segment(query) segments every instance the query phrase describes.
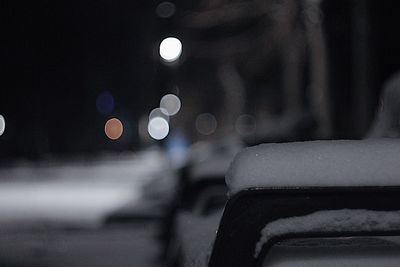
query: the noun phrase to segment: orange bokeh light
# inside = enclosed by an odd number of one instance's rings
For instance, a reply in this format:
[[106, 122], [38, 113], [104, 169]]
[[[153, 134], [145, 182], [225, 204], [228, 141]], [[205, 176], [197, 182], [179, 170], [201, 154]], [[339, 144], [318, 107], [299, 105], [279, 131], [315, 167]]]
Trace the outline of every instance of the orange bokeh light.
[[112, 118], [107, 121], [104, 128], [105, 133], [107, 137], [113, 140], [116, 140], [120, 138], [123, 132], [123, 125], [120, 120], [116, 118]]

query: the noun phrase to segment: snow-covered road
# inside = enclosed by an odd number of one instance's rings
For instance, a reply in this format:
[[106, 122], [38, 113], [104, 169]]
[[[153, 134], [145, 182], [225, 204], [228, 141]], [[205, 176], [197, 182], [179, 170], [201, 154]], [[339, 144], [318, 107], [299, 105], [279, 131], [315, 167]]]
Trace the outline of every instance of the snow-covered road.
[[7, 222], [17, 223], [30, 223], [34, 221], [52, 223], [78, 224], [88, 226], [97, 226], [107, 214], [123, 206], [136, 204], [141, 199], [143, 184], [155, 179], [165, 168], [162, 156], [154, 152], [147, 152], [139, 155], [126, 156], [122, 158], [101, 160], [88, 163], [41, 163], [40, 165], [24, 164], [9, 168], [0, 169], [0, 222], [3, 224]]
[[119, 225], [103, 226], [105, 216], [123, 207], [140, 207], [144, 199], [144, 189], [150, 182], [157, 185], [157, 179], [171, 173], [163, 155], [156, 151], [147, 151], [139, 154], [110, 157], [88, 162], [63, 162], [21, 163], [14, 166], [0, 169], [0, 266], [9, 266], [127, 266], [156, 267], [159, 245], [156, 237], [158, 225], [154, 222], [143, 223], [139, 222], [123, 226]]

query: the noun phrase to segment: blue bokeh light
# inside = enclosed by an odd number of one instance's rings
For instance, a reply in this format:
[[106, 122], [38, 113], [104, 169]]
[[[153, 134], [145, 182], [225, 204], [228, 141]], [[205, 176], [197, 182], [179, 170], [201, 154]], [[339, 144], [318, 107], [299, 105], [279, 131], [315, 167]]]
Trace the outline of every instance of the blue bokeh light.
[[96, 100], [96, 105], [98, 112], [99, 112], [104, 115], [108, 115], [112, 113], [114, 109], [115, 104], [114, 103], [114, 99], [110, 92], [104, 92], [99, 95], [98, 96]]

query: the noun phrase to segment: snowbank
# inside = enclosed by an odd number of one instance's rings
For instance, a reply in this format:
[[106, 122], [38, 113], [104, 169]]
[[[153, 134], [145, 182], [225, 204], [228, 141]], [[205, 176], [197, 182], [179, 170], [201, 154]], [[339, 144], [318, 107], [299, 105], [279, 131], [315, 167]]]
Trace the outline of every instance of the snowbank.
[[281, 219], [268, 223], [261, 232], [261, 236], [255, 247], [254, 257], [257, 257], [261, 251], [264, 244], [273, 237], [291, 233], [318, 232], [371, 231], [400, 230], [400, 211], [394, 211], [390, 212], [382, 211], [356, 210], [343, 209], [343, 210], [320, 211], [304, 216], [293, 217]]
[[400, 139], [370, 139], [361, 141], [316, 141], [279, 144], [264, 144], [246, 149], [237, 155], [231, 165], [226, 177], [226, 182], [229, 188], [229, 193], [233, 194], [245, 189], [261, 187], [271, 188], [276, 187], [318, 187], [323, 186], [327, 187], [334, 186], [400, 186]]

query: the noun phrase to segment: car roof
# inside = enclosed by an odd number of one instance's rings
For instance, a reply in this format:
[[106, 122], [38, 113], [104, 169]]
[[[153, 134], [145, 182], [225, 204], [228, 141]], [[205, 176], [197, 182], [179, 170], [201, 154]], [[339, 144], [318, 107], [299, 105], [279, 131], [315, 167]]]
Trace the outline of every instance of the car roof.
[[321, 141], [298, 142], [277, 144], [264, 144], [246, 149], [236, 156], [227, 174], [226, 181], [231, 195], [243, 190], [251, 188], [300, 187], [314, 187], [383, 186], [400, 186], [400, 139], [385, 139], [351, 140]]

